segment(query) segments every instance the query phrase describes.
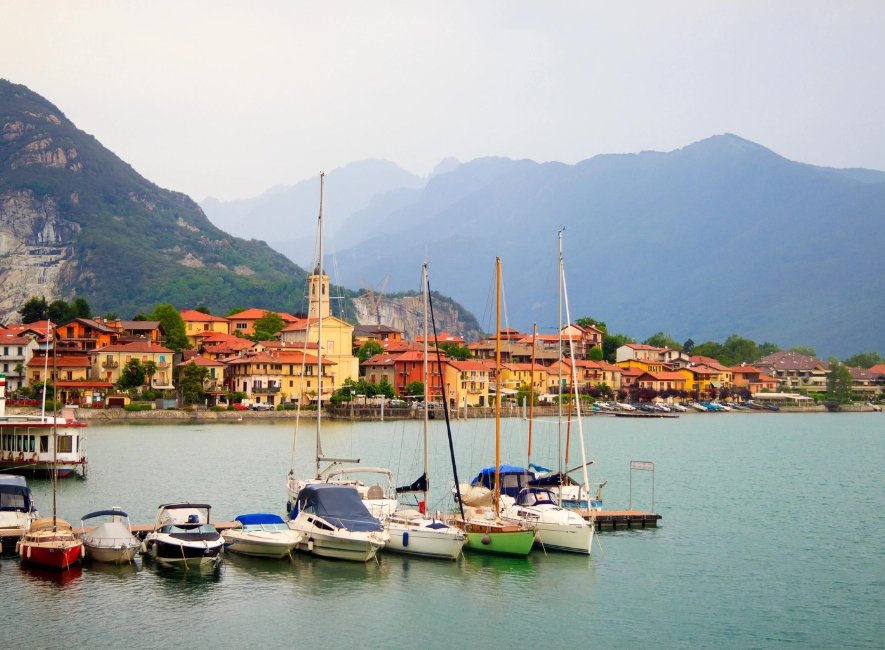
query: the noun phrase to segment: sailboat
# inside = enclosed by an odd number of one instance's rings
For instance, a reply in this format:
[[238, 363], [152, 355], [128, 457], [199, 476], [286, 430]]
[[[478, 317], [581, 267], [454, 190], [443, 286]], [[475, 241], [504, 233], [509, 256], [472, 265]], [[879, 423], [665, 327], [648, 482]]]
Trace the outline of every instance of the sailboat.
[[[81, 540], [76, 536], [70, 523], [57, 516], [57, 485], [58, 475], [57, 466], [58, 430], [57, 403], [54, 398], [55, 412], [53, 417], [52, 436], [53, 466], [50, 474], [52, 487], [52, 516], [35, 519], [16, 546], [23, 563], [63, 570], [80, 561], [85, 555], [85, 549]], [[50, 322], [47, 329], [47, 340], [51, 337], [52, 324]], [[46, 382], [44, 384], [44, 405], [45, 400]], [[55, 375], [55, 368], [53, 368], [53, 378]]]
[[429, 412], [431, 397], [429, 387], [428, 356], [428, 300], [429, 296], [427, 266], [426, 261], [422, 267], [422, 282], [424, 302], [424, 338], [423, 349], [424, 407], [423, 430], [423, 475], [411, 485], [396, 489], [398, 493], [420, 492], [423, 496], [418, 510], [398, 510], [386, 520], [387, 528], [390, 538], [387, 544], [387, 549], [397, 552], [421, 556], [457, 559], [460, 555], [466, 540], [465, 533], [459, 528], [446, 524], [441, 517], [431, 517], [426, 514], [429, 492], [428, 469], [428, 440]]
[[[500, 459], [500, 421], [501, 393], [498, 389], [495, 401], [495, 444], [494, 489], [490, 505], [466, 505], [461, 497], [462, 487], [456, 483], [455, 489], [462, 516], [452, 518], [451, 522], [463, 529], [467, 535], [466, 548], [471, 551], [504, 555], [527, 556], [531, 550], [536, 533], [522, 521], [508, 521], [501, 518], [502, 496], [500, 490], [500, 474], [502, 466]], [[501, 329], [500, 325], [501, 259], [496, 257], [496, 343], [495, 366], [496, 390], [501, 387]], [[471, 486], [465, 485], [463, 490], [469, 490]]]
[[[332, 458], [324, 456], [321, 442], [323, 389], [322, 322], [328, 311], [328, 289], [323, 271], [323, 245], [322, 228], [324, 193], [324, 173], [320, 172], [320, 203], [317, 227], [317, 261], [309, 289], [308, 319], [315, 315], [317, 326], [317, 363], [316, 472], [314, 478], [298, 478], [294, 471], [295, 441], [293, 437], [292, 464], [287, 480], [289, 527], [303, 534], [298, 549], [323, 557], [361, 561], [370, 560], [386, 544], [388, 536], [381, 523], [380, 517], [390, 514], [396, 509], [397, 501], [378, 484], [368, 485], [352, 476], [352, 468], [343, 468], [342, 463], [358, 463], [359, 459]], [[359, 468], [363, 471], [379, 470], [389, 472], [381, 468]], [[323, 462], [331, 463], [328, 467], [322, 468]], [[296, 414], [296, 433], [299, 420]]]
[[[517, 522], [522, 522], [534, 528], [536, 535], [535, 544], [547, 549], [591, 555], [594, 525], [588, 522], [576, 511], [563, 507], [561, 489], [536, 485], [530, 480], [526, 486], [518, 490], [513, 501], [509, 501], [501, 513], [502, 519]], [[587, 467], [575, 372], [575, 364], [572, 363], [572, 383], [577, 411], [584, 484], [585, 490], [588, 485]], [[560, 304], [564, 300], [568, 323], [568, 303], [565, 288], [564, 265], [562, 251], [562, 231], [559, 235], [559, 262]], [[569, 357], [574, 360], [574, 351], [571, 338], [569, 335]], [[560, 329], [560, 359], [562, 359], [562, 326]]]

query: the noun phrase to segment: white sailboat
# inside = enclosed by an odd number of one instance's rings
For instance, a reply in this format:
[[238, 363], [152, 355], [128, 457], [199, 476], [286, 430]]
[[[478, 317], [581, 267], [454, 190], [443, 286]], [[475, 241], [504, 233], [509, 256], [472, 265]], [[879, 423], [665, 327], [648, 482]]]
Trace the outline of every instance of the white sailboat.
[[[561, 493], [555, 494], [553, 488], [529, 485], [523, 487], [501, 512], [502, 519], [517, 522], [523, 522], [535, 529], [535, 544], [546, 549], [578, 553], [591, 555], [594, 527], [576, 512], [562, 506]], [[582, 458], [583, 484], [585, 491], [589, 491], [589, 480], [587, 469], [580, 405], [577, 390], [576, 364], [572, 363], [572, 383], [581, 453]], [[566, 323], [570, 322], [565, 280], [562, 250], [562, 234], [560, 230], [559, 237], [559, 266], [560, 300], [565, 302]], [[569, 357], [574, 360], [574, 345], [569, 335]], [[562, 346], [560, 342], [560, 358], [562, 358]], [[562, 329], [560, 326], [560, 341]]]
[[[287, 481], [287, 511], [291, 514], [287, 526], [303, 534], [298, 549], [323, 557], [361, 561], [372, 559], [388, 540], [379, 517], [391, 514], [396, 508], [397, 500], [378, 484], [368, 485], [355, 476], [356, 468], [344, 467], [343, 463], [359, 463], [359, 459], [333, 458], [324, 456], [321, 443], [323, 386], [322, 331], [323, 318], [329, 313], [327, 284], [323, 269], [323, 242], [322, 229], [324, 194], [324, 173], [320, 172], [320, 205], [317, 226], [317, 261], [314, 272], [310, 279], [308, 318], [316, 316], [317, 334], [317, 364], [316, 471], [313, 478], [299, 478], [294, 471], [295, 441], [293, 437], [292, 464]], [[359, 468], [363, 471], [381, 470], [386, 473], [389, 481], [390, 472], [381, 468]], [[326, 468], [321, 467], [323, 462], [330, 463]], [[299, 420], [296, 416], [296, 433]]]
[[424, 333], [423, 354], [424, 402], [423, 436], [423, 474], [413, 485], [415, 489], [399, 488], [398, 492], [420, 492], [423, 496], [418, 510], [398, 510], [387, 518], [386, 522], [389, 539], [387, 546], [389, 550], [413, 555], [454, 559], [458, 558], [466, 541], [466, 535], [461, 529], [447, 524], [439, 517], [427, 516], [426, 509], [429, 493], [428, 466], [428, 448], [429, 404], [432, 398], [429, 387], [428, 356], [428, 289], [427, 262], [422, 267], [422, 279], [424, 302]]

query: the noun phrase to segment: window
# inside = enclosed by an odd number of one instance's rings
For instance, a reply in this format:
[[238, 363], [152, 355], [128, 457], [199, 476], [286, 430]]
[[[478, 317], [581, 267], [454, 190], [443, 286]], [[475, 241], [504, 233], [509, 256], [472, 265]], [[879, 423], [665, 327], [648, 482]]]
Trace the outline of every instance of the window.
[[70, 435], [59, 435], [57, 441], [58, 439], [58, 445], [57, 449], [58, 453], [71, 453], [73, 449], [72, 441], [73, 437]]

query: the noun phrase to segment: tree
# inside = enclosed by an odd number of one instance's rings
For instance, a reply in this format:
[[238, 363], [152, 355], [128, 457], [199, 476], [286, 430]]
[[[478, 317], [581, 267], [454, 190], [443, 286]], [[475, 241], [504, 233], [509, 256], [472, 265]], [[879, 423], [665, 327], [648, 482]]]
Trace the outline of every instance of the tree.
[[723, 357], [723, 345], [717, 342], [709, 341], [695, 346], [693, 350], [693, 356], [704, 356], [719, 360]]
[[230, 317], [241, 312], [245, 311], [244, 308], [240, 307], [236, 307], [232, 309], [226, 314], [225, 313], [225, 317]]
[[253, 334], [250, 338], [254, 341], [264, 341], [278, 339], [280, 331], [287, 325], [279, 314], [269, 311], [265, 311], [264, 315], [259, 318], [254, 322], [253, 329]]
[[692, 351], [696, 343], [690, 338], [683, 343], [682, 347], [682, 351], [690, 355], [692, 354]]
[[607, 333], [607, 327], [605, 323], [601, 321], [595, 319], [591, 317], [583, 317], [576, 320], [574, 323], [581, 327], [595, 327], [604, 333], [603, 334]]
[[117, 383], [120, 388], [139, 388], [144, 384], [145, 376], [145, 372], [140, 360], [136, 359], [132, 359], [124, 365]]
[[209, 307], [202, 303], [200, 303], [195, 309], [195, 311], [208, 315], [212, 315]]
[[376, 354], [381, 354], [384, 350], [380, 343], [376, 341], [368, 341], [358, 348], [357, 356], [361, 364]]
[[651, 346], [676, 350], [681, 349], [681, 345], [674, 339], [668, 335], [665, 335], [661, 330], [645, 340], [644, 343]]
[[155, 320], [160, 321], [165, 332], [166, 337], [165, 346], [178, 352], [189, 347], [188, 339], [186, 335], [185, 324], [178, 311], [171, 304], [158, 304], [151, 313], [148, 320]]
[[146, 360], [142, 365], [144, 373], [146, 377], [147, 383], [149, 387], [152, 385], [152, 377], [156, 374], [157, 368], [157, 364], [152, 360]]
[[85, 318], [87, 319], [92, 318], [92, 313], [91, 308], [86, 300], [81, 297], [76, 297], [70, 306], [73, 318]]
[[111, 311], [113, 312], [109, 312], [104, 315], [104, 319], [107, 321], [115, 321], [119, 319], [118, 313]]
[[420, 381], [413, 381], [408, 384], [405, 388], [405, 397], [412, 397], [424, 399], [425, 391], [424, 383]]
[[473, 355], [469, 348], [455, 343], [441, 343], [437, 345], [448, 357], [460, 361], [464, 361], [473, 357]]
[[844, 360], [844, 364], [850, 367], [869, 368], [884, 361], [878, 352], [867, 352], [865, 353], [858, 353]]
[[815, 348], [808, 346], [793, 346], [788, 350], [805, 356], [812, 357], [817, 357]]
[[613, 334], [609, 335], [606, 335], [603, 340], [603, 356], [605, 360], [611, 363], [614, 363], [616, 359], [616, 352], [618, 348], [628, 343], [634, 343], [635, 339], [623, 334]]
[[853, 385], [853, 379], [847, 366], [843, 365], [836, 359], [830, 359], [830, 371], [827, 376], [827, 398], [840, 403], [846, 403], [851, 401]]
[[744, 362], [750, 362], [759, 358], [759, 349], [756, 343], [752, 340], [740, 337], [736, 333], [728, 337], [723, 345], [723, 358], [720, 359], [723, 364], [729, 366], [737, 365]]
[[594, 361], [603, 361], [603, 349], [597, 346], [594, 346], [588, 351], [587, 356], [588, 359]]
[[62, 324], [70, 322], [74, 319], [73, 311], [66, 301], [59, 299], [50, 302], [47, 308], [47, 318], [55, 323]]
[[196, 404], [201, 402], [204, 398], [205, 392], [203, 383], [208, 374], [208, 368], [196, 364], [192, 362], [185, 365], [182, 369], [180, 376], [180, 382], [179, 386], [183, 399], [186, 404]]
[[32, 297], [27, 300], [17, 312], [21, 317], [22, 323], [31, 323], [47, 319], [48, 311], [48, 305], [44, 296]]

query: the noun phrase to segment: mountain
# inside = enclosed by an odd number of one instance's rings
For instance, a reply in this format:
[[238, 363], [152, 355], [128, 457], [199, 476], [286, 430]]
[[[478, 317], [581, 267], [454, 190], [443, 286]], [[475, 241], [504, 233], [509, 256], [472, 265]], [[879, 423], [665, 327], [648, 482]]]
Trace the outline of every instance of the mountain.
[[[333, 255], [342, 284], [357, 285], [360, 278], [390, 277], [389, 291], [411, 289], [421, 260], [428, 256], [436, 286], [475, 313], [490, 315], [494, 256], [502, 256], [508, 325], [528, 331], [536, 321], [541, 331], [552, 331], [557, 321], [557, 230], [563, 229], [571, 318], [590, 316], [605, 321], [611, 330], [643, 339], [659, 330], [680, 340], [722, 340], [734, 333], [762, 342], [815, 346], [819, 355], [844, 357], [860, 351], [885, 350], [885, 328], [880, 327], [885, 308], [885, 172], [830, 169], [789, 161], [764, 147], [731, 134], [712, 137], [674, 151], [598, 156], [573, 165], [493, 158], [478, 159], [432, 177], [423, 189], [390, 204], [378, 199], [348, 220], [348, 231], [366, 235]], [[488, 329], [493, 318], [480, 318]]]
[[168, 301], [180, 308], [204, 303], [221, 312], [237, 306], [298, 310], [306, 282], [306, 272], [263, 242], [232, 237], [211, 224], [197, 204], [187, 196], [155, 186], [89, 135], [76, 128], [55, 105], [23, 86], [0, 80], [0, 305], [0, 321], [16, 320], [16, 310], [32, 295], [71, 300], [75, 295], [86, 299], [96, 313], [116, 312], [125, 318]]
[[[288, 187], [278, 186], [255, 198], [224, 202], [209, 197], [200, 204], [211, 221], [222, 230], [236, 236], [261, 239], [268, 242], [271, 247], [308, 268], [315, 260], [314, 244], [316, 237], [315, 229], [319, 206], [319, 180], [317, 176]], [[324, 210], [324, 230], [328, 244], [335, 242], [335, 234], [346, 217], [366, 207], [376, 197], [391, 191], [419, 190], [425, 184], [424, 180], [385, 160], [363, 160], [328, 172], [325, 178], [326, 194]]]

